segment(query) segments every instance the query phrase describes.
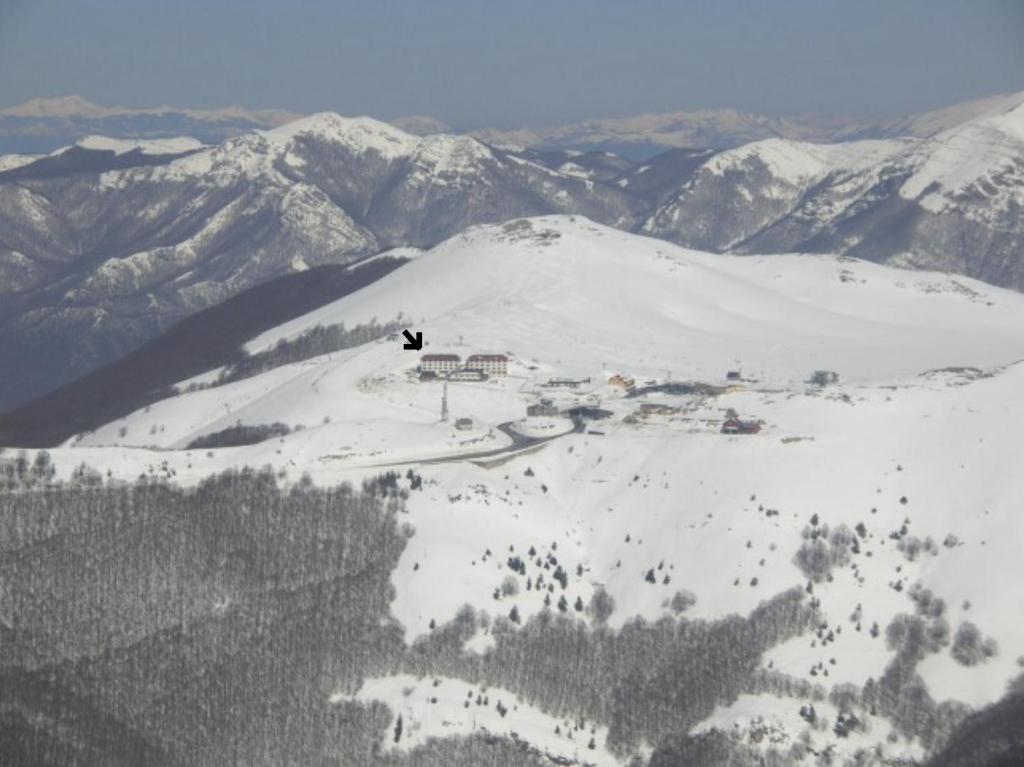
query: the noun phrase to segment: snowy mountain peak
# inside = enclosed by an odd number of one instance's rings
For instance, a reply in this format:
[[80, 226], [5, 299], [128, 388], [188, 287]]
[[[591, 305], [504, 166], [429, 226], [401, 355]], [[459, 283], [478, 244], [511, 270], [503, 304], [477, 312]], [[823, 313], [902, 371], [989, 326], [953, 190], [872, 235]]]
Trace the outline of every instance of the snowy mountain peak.
[[79, 116], [98, 117], [106, 116], [111, 110], [97, 105], [77, 94], [72, 94], [66, 96], [51, 98], [35, 98], [16, 106], [0, 109], [0, 115], [27, 118], [38, 118]]
[[434, 172], [465, 173], [473, 172], [482, 163], [495, 157], [489, 148], [477, 139], [467, 136], [444, 134], [431, 134], [420, 139], [413, 154], [413, 162]]
[[367, 117], [348, 118], [332, 112], [322, 112], [293, 121], [266, 133], [275, 139], [294, 140], [298, 138], [310, 138], [337, 144], [357, 153], [372, 151], [389, 160], [408, 155], [414, 150], [418, 142], [417, 138], [387, 123]]
[[276, 126], [299, 117], [295, 113], [275, 109], [251, 110], [237, 105], [220, 108], [196, 109], [163, 105], [155, 107], [131, 107], [98, 105], [77, 94], [51, 98], [35, 98], [18, 105], [0, 109], [0, 117], [10, 117], [35, 120], [102, 120], [106, 118], [120, 118], [142, 116], [153, 118], [167, 115], [182, 116], [206, 122], [240, 121], [244, 123]]

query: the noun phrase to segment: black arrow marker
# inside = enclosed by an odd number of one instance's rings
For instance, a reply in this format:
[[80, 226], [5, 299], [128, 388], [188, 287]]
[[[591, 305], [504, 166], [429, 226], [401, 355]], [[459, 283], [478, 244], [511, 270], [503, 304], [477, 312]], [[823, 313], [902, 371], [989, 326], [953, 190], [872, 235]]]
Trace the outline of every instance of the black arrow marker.
[[407, 350], [418, 350], [422, 349], [423, 341], [422, 336], [422, 332], [417, 332], [414, 337], [407, 329], [402, 332], [408, 342], [404, 344], [403, 348]]

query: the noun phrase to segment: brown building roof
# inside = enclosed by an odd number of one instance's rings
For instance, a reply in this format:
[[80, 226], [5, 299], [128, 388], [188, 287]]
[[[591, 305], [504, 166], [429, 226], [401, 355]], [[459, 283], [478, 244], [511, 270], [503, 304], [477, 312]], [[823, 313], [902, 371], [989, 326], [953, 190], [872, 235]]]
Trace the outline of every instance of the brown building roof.
[[449, 361], [458, 362], [460, 359], [459, 355], [451, 354], [429, 354], [421, 356], [421, 362], [434, 362]]

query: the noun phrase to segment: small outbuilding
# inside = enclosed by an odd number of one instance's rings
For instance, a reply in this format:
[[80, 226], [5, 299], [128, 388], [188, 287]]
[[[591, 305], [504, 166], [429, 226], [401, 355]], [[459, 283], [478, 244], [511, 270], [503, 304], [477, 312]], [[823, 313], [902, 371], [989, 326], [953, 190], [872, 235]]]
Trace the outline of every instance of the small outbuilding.
[[816, 370], [811, 375], [807, 383], [818, 386], [825, 386], [839, 383], [839, 375], [837, 372], [825, 370]]
[[553, 417], [559, 415], [559, 409], [550, 399], [542, 399], [537, 403], [533, 403], [527, 406], [527, 417]]
[[741, 435], [756, 434], [761, 431], [761, 424], [756, 421], [745, 421], [734, 418], [729, 418], [723, 424], [720, 433], [734, 435]]

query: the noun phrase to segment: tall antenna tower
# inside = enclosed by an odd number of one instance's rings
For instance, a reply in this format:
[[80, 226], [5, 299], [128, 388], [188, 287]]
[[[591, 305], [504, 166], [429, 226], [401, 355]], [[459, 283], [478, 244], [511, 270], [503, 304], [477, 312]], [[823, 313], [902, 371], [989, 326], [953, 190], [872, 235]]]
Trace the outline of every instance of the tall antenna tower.
[[447, 381], [445, 381], [443, 388], [442, 402], [441, 407], [441, 422], [447, 422], [449, 418], [448, 401], [448, 392]]

